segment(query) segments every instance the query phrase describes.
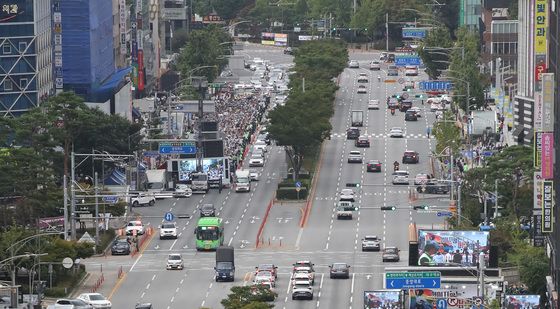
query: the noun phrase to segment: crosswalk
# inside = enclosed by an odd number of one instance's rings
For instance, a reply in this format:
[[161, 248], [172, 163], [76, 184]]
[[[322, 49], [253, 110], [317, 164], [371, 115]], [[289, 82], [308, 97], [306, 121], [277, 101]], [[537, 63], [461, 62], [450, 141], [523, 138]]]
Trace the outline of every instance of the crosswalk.
[[[365, 136], [372, 139], [383, 139], [387, 138], [394, 139], [398, 139], [400, 138], [395, 138], [389, 137], [389, 134], [362, 134]], [[428, 139], [428, 136], [425, 134], [407, 134], [402, 138], [407, 139]], [[346, 133], [333, 133], [330, 135], [331, 139], [346, 139]], [[436, 138], [432, 135], [429, 136], [430, 140]]]
[[[338, 196], [334, 196], [320, 197], [316, 196], [318, 197], [315, 197], [315, 200], [320, 201], [334, 201], [338, 200]], [[407, 190], [389, 190], [388, 189], [387, 194], [407, 194], [410, 192]], [[383, 196], [384, 192], [364, 192], [363, 195], [366, 196]]]

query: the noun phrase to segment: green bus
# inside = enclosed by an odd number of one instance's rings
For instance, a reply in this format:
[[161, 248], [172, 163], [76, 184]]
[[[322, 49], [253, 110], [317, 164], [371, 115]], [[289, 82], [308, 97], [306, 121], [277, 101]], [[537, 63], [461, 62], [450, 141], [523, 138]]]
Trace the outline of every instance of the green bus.
[[214, 250], [224, 243], [224, 227], [223, 222], [221, 218], [213, 217], [203, 217], [198, 220], [197, 226], [195, 230], [196, 240], [196, 246], [197, 250]]

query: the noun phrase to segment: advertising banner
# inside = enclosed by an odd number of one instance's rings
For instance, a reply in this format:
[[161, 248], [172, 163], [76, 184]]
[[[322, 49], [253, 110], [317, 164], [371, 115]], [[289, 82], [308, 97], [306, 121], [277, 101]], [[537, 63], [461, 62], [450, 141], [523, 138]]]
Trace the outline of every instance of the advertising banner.
[[274, 45], [277, 46], [287, 46], [288, 38], [288, 34], [276, 33], [274, 35]]
[[505, 295], [505, 307], [503, 308], [509, 309], [513, 309], [532, 308], [530, 309], [540, 308], [540, 295]]
[[488, 231], [460, 231], [438, 230], [418, 230], [418, 241], [419, 259], [417, 264], [420, 266], [475, 266], [478, 262], [480, 252], [485, 252], [485, 260], [488, 260], [490, 248]]
[[542, 233], [553, 233], [553, 222], [554, 218], [553, 216], [554, 200], [554, 196], [553, 181], [542, 180], [542, 211], [543, 215], [542, 216], [543, 220], [542, 225]]
[[274, 45], [274, 37], [275, 37], [274, 33], [261, 33], [261, 44], [266, 45]]
[[[33, 22], [34, 18], [34, 1], [22, 0], [12, 0], [8, 1], [3, 1], [0, 5], [0, 22], [3, 24], [16, 23]], [[55, 9], [56, 11], [60, 11], [60, 4]]]
[[549, 132], [543, 132], [541, 135], [541, 164], [540, 168], [542, 177], [544, 179], [554, 179], [554, 168], [553, 164], [554, 156], [554, 144], [553, 133]]
[[543, 107], [542, 116], [543, 118], [542, 123], [543, 131], [554, 132], [554, 74], [552, 73], [541, 73], [542, 79], [542, 91]]
[[46, 229], [56, 227], [60, 227], [64, 225], [64, 216], [59, 216], [57, 217], [49, 217], [39, 218], [38, 221], [38, 227], [41, 229]]
[[533, 142], [534, 142], [533, 148], [534, 160], [534, 167], [538, 169], [542, 168], [541, 167], [542, 147], [542, 136], [543, 132], [539, 131], [535, 131], [537, 132], [534, 132], [534, 138]]
[[409, 290], [409, 308], [416, 309], [427, 309], [438, 308], [455, 309], [478, 308], [473, 304], [477, 303], [477, 284], [448, 284], [446, 289], [425, 289]]
[[126, 41], [126, 23], [127, 19], [126, 6], [126, 0], [119, 0], [119, 23], [120, 45], [120, 53], [122, 54], [126, 54], [127, 50]]
[[547, 12], [548, 0], [535, 0], [535, 18], [534, 22], [535, 28], [534, 34], [535, 32], [535, 54], [546, 54], [547, 50]]
[[399, 309], [403, 308], [402, 294], [400, 290], [378, 290], [374, 291], [364, 291], [364, 309], [390, 308]]
[[539, 131], [542, 130], [543, 120], [543, 98], [541, 93], [539, 92], [535, 92], [534, 95], [534, 114], [533, 118], [534, 122], [534, 127], [535, 131]]

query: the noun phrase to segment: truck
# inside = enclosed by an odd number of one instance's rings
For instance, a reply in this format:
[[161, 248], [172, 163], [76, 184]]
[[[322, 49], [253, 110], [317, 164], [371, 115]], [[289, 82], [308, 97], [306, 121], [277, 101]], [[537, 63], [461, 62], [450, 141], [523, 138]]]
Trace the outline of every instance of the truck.
[[209, 189], [208, 177], [208, 173], [203, 173], [197, 172], [191, 174], [191, 189], [193, 193], [199, 192], [207, 193]]
[[352, 111], [352, 119], [351, 117], [352, 123], [352, 127], [359, 127], [363, 126], [363, 111]]
[[222, 281], [234, 281], [235, 270], [234, 255], [234, 248], [230, 246], [219, 246], [216, 250], [216, 266], [214, 267], [215, 271], [215, 282]]
[[146, 174], [147, 180], [146, 187], [148, 192], [153, 194], [160, 193], [166, 190], [167, 186], [167, 173], [165, 169], [157, 169], [153, 170], [146, 170]]
[[235, 172], [236, 179], [235, 184], [235, 192], [250, 192], [251, 188], [250, 170], [246, 170], [240, 169]]

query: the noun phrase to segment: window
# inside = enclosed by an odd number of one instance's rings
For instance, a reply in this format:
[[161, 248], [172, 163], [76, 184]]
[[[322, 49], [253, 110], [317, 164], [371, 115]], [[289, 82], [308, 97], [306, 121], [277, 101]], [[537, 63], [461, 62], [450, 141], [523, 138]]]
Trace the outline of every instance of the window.
[[20, 81], [20, 89], [22, 90], [26, 88], [28, 84], [28, 79], [26, 78], [21, 78]]
[[5, 80], [4, 83], [4, 90], [7, 91], [12, 91], [13, 89], [13, 85], [11, 80]]
[[11, 45], [7, 42], [3, 44], [3, 54], [11, 54]]
[[27, 48], [27, 42], [19, 42], [19, 50], [20, 52], [24, 52]]

